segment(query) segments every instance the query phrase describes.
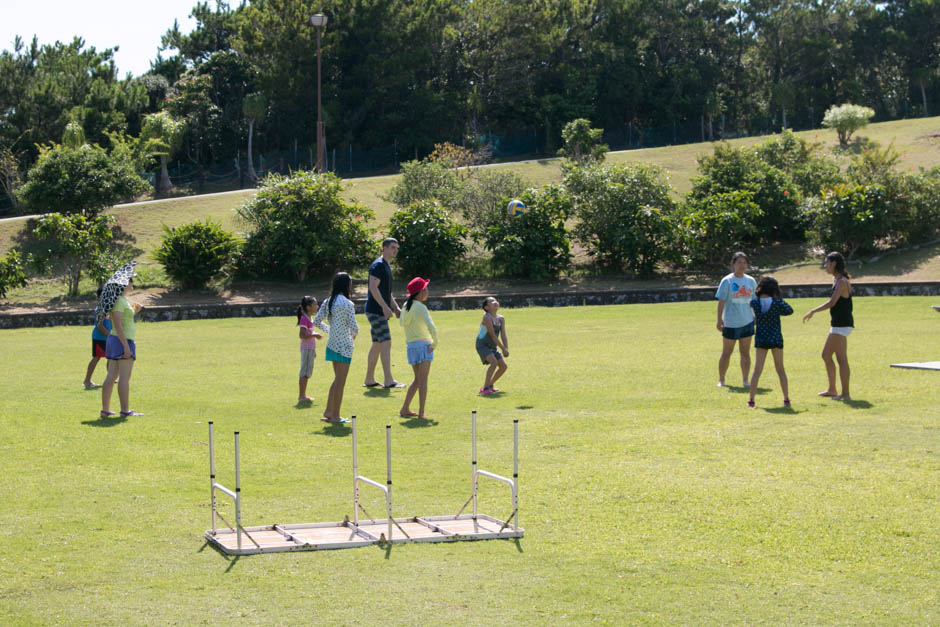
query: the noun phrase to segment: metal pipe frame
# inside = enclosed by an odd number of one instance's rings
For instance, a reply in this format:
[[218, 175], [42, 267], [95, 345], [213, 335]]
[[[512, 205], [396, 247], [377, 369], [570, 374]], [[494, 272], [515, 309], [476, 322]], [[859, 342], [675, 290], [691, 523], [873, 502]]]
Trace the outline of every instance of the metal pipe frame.
[[511, 479], [500, 475], [479, 469], [477, 462], [477, 438], [476, 413], [475, 409], [472, 413], [472, 494], [471, 498], [473, 503], [472, 516], [474, 520], [478, 517], [477, 509], [479, 476], [487, 477], [507, 484], [511, 490], [511, 501], [513, 512], [510, 518], [514, 518], [513, 527], [518, 529], [518, 419], [513, 419], [513, 475]]
[[214, 536], [217, 532], [216, 517], [222, 518], [217, 514], [217, 503], [216, 490], [220, 491], [230, 497], [234, 502], [236, 522], [234, 531], [236, 532], [238, 549], [242, 550], [241, 499], [239, 449], [239, 431], [234, 431], [235, 443], [235, 473], [236, 487], [234, 492], [223, 485], [215, 481], [214, 456], [214, 445], [213, 422], [209, 421], [209, 430], [210, 470], [210, 497], [212, 532]]
[[351, 416], [353, 445], [354, 504], [354, 518], [353, 523], [356, 529], [360, 534], [358, 512], [360, 507], [359, 502], [359, 483], [363, 482], [377, 488], [383, 492], [385, 497], [388, 528], [387, 535], [387, 541], [392, 542], [392, 530], [394, 522], [392, 516], [392, 498], [391, 459], [390, 430], [392, 425], [386, 425], [387, 473], [386, 486], [381, 484], [366, 477], [358, 475], [357, 450], [357, 436], [356, 415]]

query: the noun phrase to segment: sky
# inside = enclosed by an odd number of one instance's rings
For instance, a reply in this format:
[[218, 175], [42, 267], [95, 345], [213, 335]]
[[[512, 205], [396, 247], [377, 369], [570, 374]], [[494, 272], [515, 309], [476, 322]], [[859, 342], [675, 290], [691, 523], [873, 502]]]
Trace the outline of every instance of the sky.
[[[86, 48], [93, 46], [98, 50], [119, 46], [114, 56], [121, 79], [129, 72], [138, 77], [150, 69], [150, 63], [156, 56], [161, 36], [178, 20], [182, 32], [189, 33], [195, 26], [195, 22], [188, 17], [197, 0], [0, 0], [0, 49], [12, 52], [15, 35], [20, 35], [27, 47], [35, 34], [41, 44], [52, 44], [57, 40], [68, 43], [77, 35], [85, 40]], [[171, 56], [172, 50], [164, 53], [164, 57]]]

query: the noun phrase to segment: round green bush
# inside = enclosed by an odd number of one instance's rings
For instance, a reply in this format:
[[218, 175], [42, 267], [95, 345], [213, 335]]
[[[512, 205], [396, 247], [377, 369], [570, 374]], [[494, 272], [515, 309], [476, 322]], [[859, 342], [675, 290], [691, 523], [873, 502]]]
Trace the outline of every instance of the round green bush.
[[468, 230], [454, 221], [450, 214], [434, 201], [424, 200], [413, 203], [406, 208], [395, 212], [390, 221], [390, 235], [398, 240], [400, 245], [396, 261], [407, 276], [446, 276], [463, 257], [466, 252], [466, 246], [463, 240]]
[[167, 274], [176, 284], [185, 289], [202, 288], [231, 263], [239, 245], [233, 234], [222, 229], [221, 225], [212, 222], [207, 219], [204, 223], [198, 221], [173, 228], [163, 225], [164, 235], [160, 246], [155, 253], [155, 257], [163, 266]]

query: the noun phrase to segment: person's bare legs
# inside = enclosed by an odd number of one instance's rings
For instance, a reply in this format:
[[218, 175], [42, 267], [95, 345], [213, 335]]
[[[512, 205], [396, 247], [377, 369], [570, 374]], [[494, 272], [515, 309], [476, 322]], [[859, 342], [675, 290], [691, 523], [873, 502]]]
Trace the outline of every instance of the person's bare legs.
[[[778, 375], [779, 380], [784, 401], [789, 401], [788, 386], [788, 379], [784, 368], [783, 357], [783, 349], [774, 348], [771, 352], [773, 357], [775, 369]], [[761, 351], [758, 348], [758, 353]]]
[[299, 376], [299, 392], [298, 401], [307, 401], [306, 391], [309, 380], [309, 377]]
[[851, 400], [849, 387], [850, 373], [850, 369], [847, 356], [847, 337], [833, 334], [831, 337], [835, 336], [834, 347], [834, 352], [838, 365], [839, 375], [842, 391], [840, 395], [833, 397], [836, 400]]
[[364, 385], [369, 386], [373, 386], [377, 384], [375, 377], [375, 369], [379, 359], [381, 351], [381, 343], [377, 342], [372, 342], [367, 359], [367, 369], [364, 382]]
[[119, 360], [113, 360], [109, 359], [107, 362], [107, 374], [102, 384], [101, 390], [102, 394], [102, 412], [110, 412], [110, 402], [113, 390], [115, 380], [117, 380], [119, 372]]
[[490, 354], [486, 358], [490, 365], [488, 367], [486, 372], [484, 384], [483, 389], [489, 388], [492, 384], [493, 376], [498, 368], [497, 360], [494, 355]]
[[121, 412], [127, 414], [130, 410], [130, 401], [129, 384], [135, 359], [122, 359], [117, 361], [118, 365], [119, 379], [117, 383], [119, 398], [121, 406]]
[[736, 340], [733, 340], [723, 337], [722, 350], [718, 365], [719, 377], [719, 386], [723, 386], [725, 383], [725, 376], [730, 364], [730, 359], [733, 352]]
[[751, 363], [750, 352], [752, 336], [741, 338], [739, 342], [740, 365], [742, 373], [742, 377], [743, 387], [749, 387], [749, 375]]
[[431, 362], [427, 361], [417, 364], [418, 368], [416, 373], [419, 384], [418, 388], [419, 404], [418, 416], [425, 419], [425, 410], [428, 387], [429, 369], [430, 371]]
[[756, 351], [756, 355], [754, 369], [749, 385], [750, 394], [749, 399], [750, 403], [754, 403], [757, 388], [764, 365], [767, 353], [767, 349], [759, 348]]
[[399, 412], [401, 417], [407, 417], [411, 415], [410, 404], [413, 398], [417, 392], [419, 387], [419, 367], [421, 363], [412, 365], [414, 375], [414, 379], [407, 389], [403, 404]]
[[828, 381], [828, 388], [823, 392], [818, 393], [818, 396], [834, 397], [837, 395], [836, 384], [836, 367], [833, 358], [839, 338], [843, 337], [836, 334], [830, 333], [827, 337], [821, 356], [824, 362], [826, 369]]
[[380, 356], [383, 370], [384, 380], [383, 385], [388, 388], [399, 383], [392, 377], [391, 368], [391, 341], [380, 342]]
[[85, 388], [92, 388], [97, 386], [93, 383], [91, 379], [98, 363], [101, 357], [92, 357], [87, 367], [86, 372], [86, 376], [84, 380], [83, 384]]
[[334, 378], [329, 391], [327, 403], [323, 416], [330, 422], [338, 422], [342, 419], [340, 413], [346, 380], [349, 370], [350, 364], [335, 361], [332, 362], [334, 371]]

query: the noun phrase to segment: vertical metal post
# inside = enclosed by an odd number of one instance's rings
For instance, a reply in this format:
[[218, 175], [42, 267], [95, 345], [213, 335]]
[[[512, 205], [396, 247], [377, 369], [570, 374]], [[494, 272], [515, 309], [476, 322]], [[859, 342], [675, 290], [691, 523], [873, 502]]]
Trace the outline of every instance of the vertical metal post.
[[514, 419], [513, 424], [513, 443], [514, 447], [513, 458], [513, 488], [512, 493], [513, 501], [512, 506], [515, 513], [514, 520], [514, 524], [518, 529], [518, 419]]
[[216, 509], [217, 507], [215, 491], [214, 453], [213, 430], [213, 422], [209, 420], [209, 440], [210, 474], [210, 496], [211, 518], [211, 528], [214, 536], [216, 533]]
[[317, 163], [316, 168], [318, 173], [323, 173], [323, 125], [321, 113], [321, 36], [322, 26], [316, 26], [317, 34]]
[[240, 456], [239, 449], [239, 431], [234, 431], [235, 441], [235, 465], [236, 485], [235, 494], [236, 492], [235, 504], [237, 543], [238, 550], [241, 550], [242, 546], [241, 532], [242, 528], [241, 521], [241, 506], [240, 483], [240, 467], [239, 460]]
[[354, 523], [358, 528], [359, 493], [358, 486], [357, 453], [357, 430], [356, 415], [351, 415], [352, 431], [353, 467], [354, 509]]
[[387, 501], [386, 505], [387, 513], [388, 535], [387, 536], [389, 543], [392, 539], [392, 490], [391, 467], [391, 448], [390, 433], [391, 425], [387, 423], [386, 428], [387, 469]]
[[474, 409], [472, 412], [472, 498], [473, 502], [472, 517], [475, 521], [477, 517], [477, 495], [478, 489], [477, 466], [477, 441], [476, 412]]

